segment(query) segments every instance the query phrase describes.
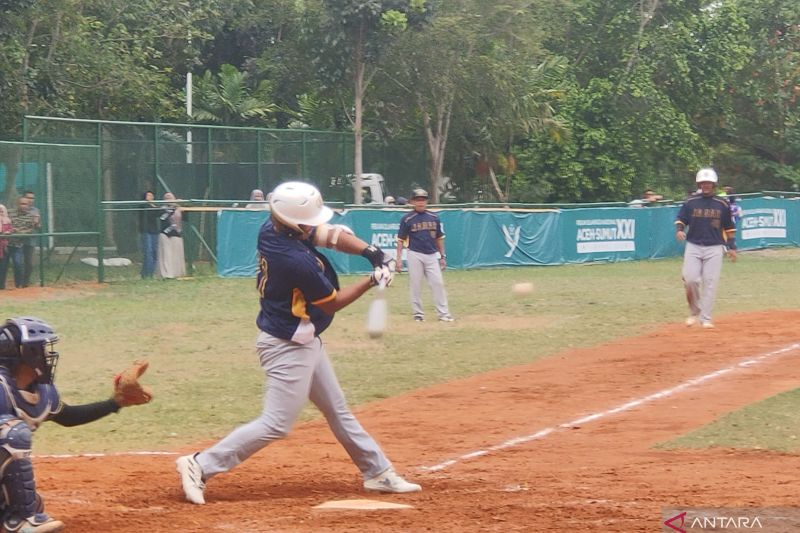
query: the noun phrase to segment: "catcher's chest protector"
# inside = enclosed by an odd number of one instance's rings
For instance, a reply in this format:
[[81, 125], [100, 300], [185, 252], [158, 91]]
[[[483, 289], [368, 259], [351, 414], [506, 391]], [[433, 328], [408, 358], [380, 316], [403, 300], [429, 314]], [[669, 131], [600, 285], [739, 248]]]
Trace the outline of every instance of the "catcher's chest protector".
[[0, 415], [9, 414], [25, 421], [33, 431], [57, 411], [60, 401], [58, 390], [51, 384], [36, 384], [34, 393], [18, 390], [9, 376], [4, 373], [0, 373]]

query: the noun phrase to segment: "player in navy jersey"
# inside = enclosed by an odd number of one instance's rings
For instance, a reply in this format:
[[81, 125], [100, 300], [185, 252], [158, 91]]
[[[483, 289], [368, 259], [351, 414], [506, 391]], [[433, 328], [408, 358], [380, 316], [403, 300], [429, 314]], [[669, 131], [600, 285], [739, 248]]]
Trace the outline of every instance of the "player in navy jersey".
[[32, 433], [45, 421], [51, 420], [63, 426], [76, 426], [91, 422], [117, 411], [126, 404], [111, 399], [77, 406], [67, 405], [62, 401], [53, 381], [59, 354], [52, 349], [58, 338], [52, 327], [36, 317], [9, 318], [0, 328], [0, 487], [0, 513], [3, 532], [44, 533], [61, 531], [65, 524], [44, 514], [44, 503], [37, 491], [31, 459]]
[[435, 308], [440, 321], [450, 322], [454, 320], [450, 312], [442, 274], [446, 266], [446, 256], [444, 244], [444, 233], [438, 215], [427, 210], [428, 194], [424, 189], [414, 189], [411, 200], [414, 210], [401, 218], [397, 238], [397, 272], [402, 270], [402, 251], [404, 246], [408, 248], [406, 259], [410, 278], [410, 292], [413, 317], [417, 321], [424, 322], [424, 312], [421, 295], [423, 278], [427, 280], [432, 292]]
[[[213, 446], [199, 453], [178, 458], [177, 465], [186, 499], [195, 504], [205, 504], [205, 482], [216, 475], [228, 471], [270, 443], [286, 436], [309, 398], [324, 415], [334, 434], [363, 475], [365, 490], [399, 493], [419, 491], [421, 487], [404, 479], [396, 473], [390, 461], [375, 441], [362, 427], [350, 411], [319, 335], [331, 324], [335, 312], [349, 305], [377, 284], [389, 285], [393, 274], [386, 265], [383, 251], [360, 240], [347, 227], [327, 224], [334, 213], [325, 206], [318, 190], [309, 183], [287, 182], [278, 186], [269, 197], [271, 217], [261, 228], [258, 239], [259, 269], [257, 284], [260, 300], [256, 349], [268, 381], [261, 416], [238, 428]], [[337, 275], [327, 258], [317, 250], [317, 245], [368, 259], [374, 268], [371, 275], [345, 288], [340, 287]]]
[[675, 222], [677, 240], [686, 242], [682, 273], [690, 315], [686, 320], [687, 327], [699, 323], [705, 328], [714, 328], [711, 315], [720, 277], [723, 259], [726, 251], [732, 261], [736, 260], [735, 226], [732, 220], [730, 207], [728, 201], [716, 195], [717, 175], [712, 168], [704, 168], [697, 172], [696, 181], [700, 188], [701, 194], [689, 197], [681, 208]]

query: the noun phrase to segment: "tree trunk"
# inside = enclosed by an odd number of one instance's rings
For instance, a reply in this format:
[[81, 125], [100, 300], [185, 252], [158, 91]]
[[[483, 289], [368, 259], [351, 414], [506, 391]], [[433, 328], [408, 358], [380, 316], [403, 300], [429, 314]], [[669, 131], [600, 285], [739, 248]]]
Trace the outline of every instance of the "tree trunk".
[[422, 115], [428, 150], [430, 156], [429, 163], [429, 174], [431, 201], [435, 203], [440, 203], [440, 188], [446, 145], [448, 137], [453, 98], [449, 97], [447, 102], [437, 105], [435, 124], [431, 119], [430, 115], [423, 105], [422, 95], [417, 93], [418, 105]]
[[499, 183], [493, 169], [490, 165], [489, 172], [490, 179], [500, 202], [503, 203], [507, 203], [507, 195], [503, 191], [499, 184]]
[[363, 144], [362, 130], [363, 114], [362, 106], [365, 89], [365, 61], [363, 45], [363, 25], [361, 33], [356, 49], [355, 60], [356, 62], [354, 76], [354, 119], [353, 123], [354, 133], [354, 168], [355, 180], [353, 185], [354, 191], [354, 203], [358, 205], [362, 204]]

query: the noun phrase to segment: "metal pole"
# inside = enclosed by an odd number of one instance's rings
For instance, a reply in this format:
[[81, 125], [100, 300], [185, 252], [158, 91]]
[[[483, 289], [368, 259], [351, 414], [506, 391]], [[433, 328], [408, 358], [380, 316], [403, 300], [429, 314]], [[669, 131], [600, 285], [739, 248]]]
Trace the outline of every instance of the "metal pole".
[[258, 188], [263, 189], [265, 188], [262, 179], [262, 166], [261, 153], [262, 147], [261, 130], [257, 130], [257, 174]]
[[102, 125], [98, 123], [97, 128], [97, 140], [98, 148], [96, 151], [96, 163], [97, 167], [96, 174], [97, 214], [98, 226], [98, 250], [97, 254], [98, 258], [98, 283], [104, 283], [104, 246], [106, 239], [106, 234], [107, 230], [104, 213], [102, 206], [103, 197], [102, 160], [103, 145], [102, 142]]
[[307, 180], [306, 171], [306, 136], [305, 132], [301, 132], [301, 177]]

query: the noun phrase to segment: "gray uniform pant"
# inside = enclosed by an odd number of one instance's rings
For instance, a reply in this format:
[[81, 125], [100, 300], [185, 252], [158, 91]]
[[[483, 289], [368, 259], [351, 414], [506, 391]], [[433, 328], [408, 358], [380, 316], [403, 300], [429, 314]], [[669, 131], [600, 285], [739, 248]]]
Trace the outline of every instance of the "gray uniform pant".
[[688, 305], [692, 316], [699, 316], [702, 321], [710, 321], [720, 277], [725, 250], [724, 245], [704, 246], [686, 242], [682, 272]]
[[374, 477], [392, 466], [390, 462], [373, 438], [364, 430], [347, 406], [346, 401], [320, 338], [316, 338], [308, 344], [299, 344], [277, 338], [261, 331], [256, 346], [261, 365], [267, 376], [262, 413], [258, 418], [236, 429], [212, 447], [198, 454], [196, 458], [202, 469], [205, 479], [229, 470], [272, 442], [286, 436], [309, 398], [324, 415], [332, 431], [366, 479]]
[[421, 294], [423, 277], [427, 280], [432, 292], [435, 308], [440, 318], [449, 315], [449, 308], [441, 269], [436, 254], [425, 254], [407, 250], [407, 263], [410, 280], [410, 293], [413, 316], [424, 316]]

